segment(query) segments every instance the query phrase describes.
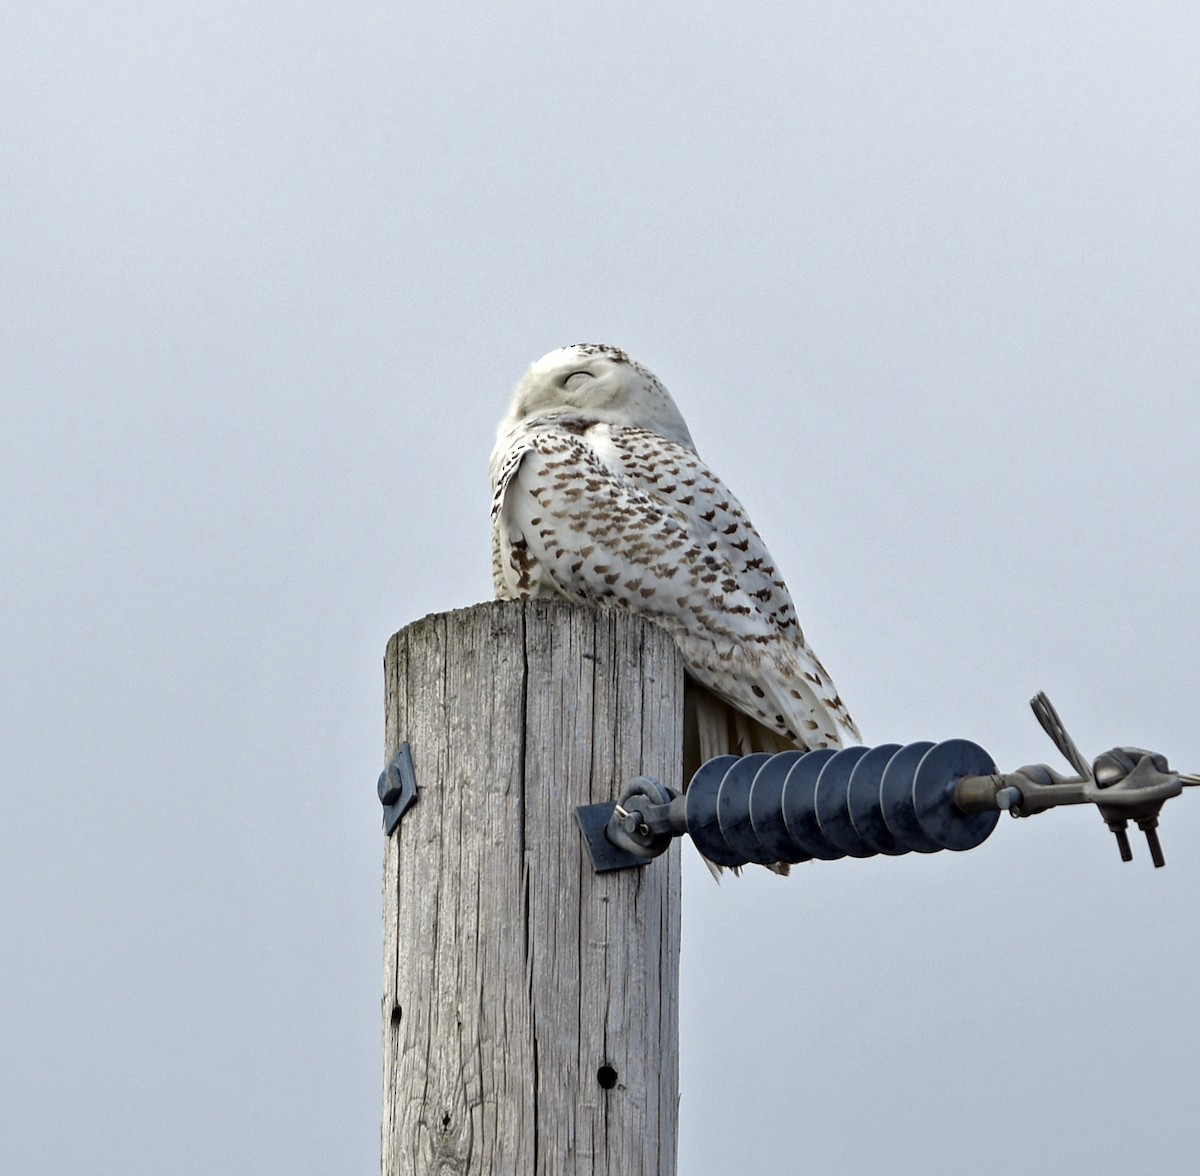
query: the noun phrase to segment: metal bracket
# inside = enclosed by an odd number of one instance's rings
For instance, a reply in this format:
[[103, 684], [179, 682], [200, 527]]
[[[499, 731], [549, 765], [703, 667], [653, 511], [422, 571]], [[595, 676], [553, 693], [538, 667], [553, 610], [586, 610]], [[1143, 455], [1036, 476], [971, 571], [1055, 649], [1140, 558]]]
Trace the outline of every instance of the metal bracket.
[[385, 833], [390, 836], [398, 826], [405, 813], [417, 800], [417, 785], [410, 746], [408, 742], [403, 742], [395, 755], [378, 779], [378, 796], [384, 808], [383, 822]]
[[670, 845], [672, 838], [685, 830], [682, 811], [671, 809], [672, 802], [680, 799], [675, 791], [664, 786], [653, 777], [643, 776], [636, 779], [623, 790], [618, 803], [608, 802], [576, 807], [575, 813], [597, 873], [646, 865]]
[[606, 829], [613, 818], [617, 806], [613, 801], [575, 807], [575, 813], [581, 830], [588, 847], [594, 870], [598, 873], [644, 866], [652, 859], [636, 855], [613, 844], [606, 835]]

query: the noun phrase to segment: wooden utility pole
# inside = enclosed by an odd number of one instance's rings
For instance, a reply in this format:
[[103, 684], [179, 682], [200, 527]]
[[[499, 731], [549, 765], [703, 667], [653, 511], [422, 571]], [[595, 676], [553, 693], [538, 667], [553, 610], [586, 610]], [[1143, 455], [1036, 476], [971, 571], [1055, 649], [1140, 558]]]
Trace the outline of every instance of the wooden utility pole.
[[678, 787], [681, 776], [684, 671], [669, 634], [635, 617], [548, 601], [498, 602], [425, 618], [393, 636], [385, 658], [388, 759], [405, 740], [411, 745], [419, 798], [387, 842], [384, 879], [385, 938], [383, 1176], [582, 1176], [672, 1176], [676, 1172], [679, 903], [678, 843], [647, 867], [596, 875], [574, 817], [575, 805], [616, 799], [625, 783], [644, 773]]

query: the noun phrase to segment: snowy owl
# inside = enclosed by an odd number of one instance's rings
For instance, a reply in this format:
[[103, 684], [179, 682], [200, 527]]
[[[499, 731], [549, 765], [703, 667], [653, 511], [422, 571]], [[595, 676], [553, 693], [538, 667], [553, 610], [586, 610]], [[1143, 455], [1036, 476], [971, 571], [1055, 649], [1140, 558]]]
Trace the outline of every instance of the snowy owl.
[[737, 500], [699, 457], [682, 415], [660, 380], [617, 348], [596, 344], [578, 344], [552, 351], [534, 363], [518, 386], [491, 458], [494, 584], [498, 599], [553, 597], [638, 613], [671, 631], [697, 689], [689, 682], [687, 770], [717, 754], [842, 746], [843, 740], [858, 741], [858, 732], [827, 672], [804, 640], [787, 587], [765, 545]]

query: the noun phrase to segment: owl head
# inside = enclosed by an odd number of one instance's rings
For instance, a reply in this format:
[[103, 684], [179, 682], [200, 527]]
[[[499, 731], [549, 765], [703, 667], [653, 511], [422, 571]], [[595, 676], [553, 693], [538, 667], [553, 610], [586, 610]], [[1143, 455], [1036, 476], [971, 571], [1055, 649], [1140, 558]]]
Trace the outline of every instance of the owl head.
[[616, 347], [588, 343], [571, 345], [552, 351], [535, 362], [518, 385], [506, 424], [512, 425], [542, 417], [579, 416], [618, 425], [640, 427], [695, 449], [685, 421], [668, 392], [654, 375]]

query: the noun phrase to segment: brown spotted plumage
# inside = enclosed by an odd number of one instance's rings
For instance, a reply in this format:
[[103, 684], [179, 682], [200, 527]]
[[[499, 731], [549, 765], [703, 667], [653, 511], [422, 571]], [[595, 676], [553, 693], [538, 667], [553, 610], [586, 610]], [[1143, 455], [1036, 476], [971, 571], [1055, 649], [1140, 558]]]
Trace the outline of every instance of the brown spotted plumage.
[[679, 645], [691, 676], [704, 687], [694, 704], [692, 761], [727, 752], [837, 746], [859, 734], [826, 671], [807, 645], [782, 576], [739, 502], [698, 456], [685, 423], [669, 394], [654, 376], [615, 347], [584, 343], [552, 352], [534, 364], [519, 385], [491, 458], [494, 582], [499, 599], [550, 596], [636, 612], [668, 628]]

